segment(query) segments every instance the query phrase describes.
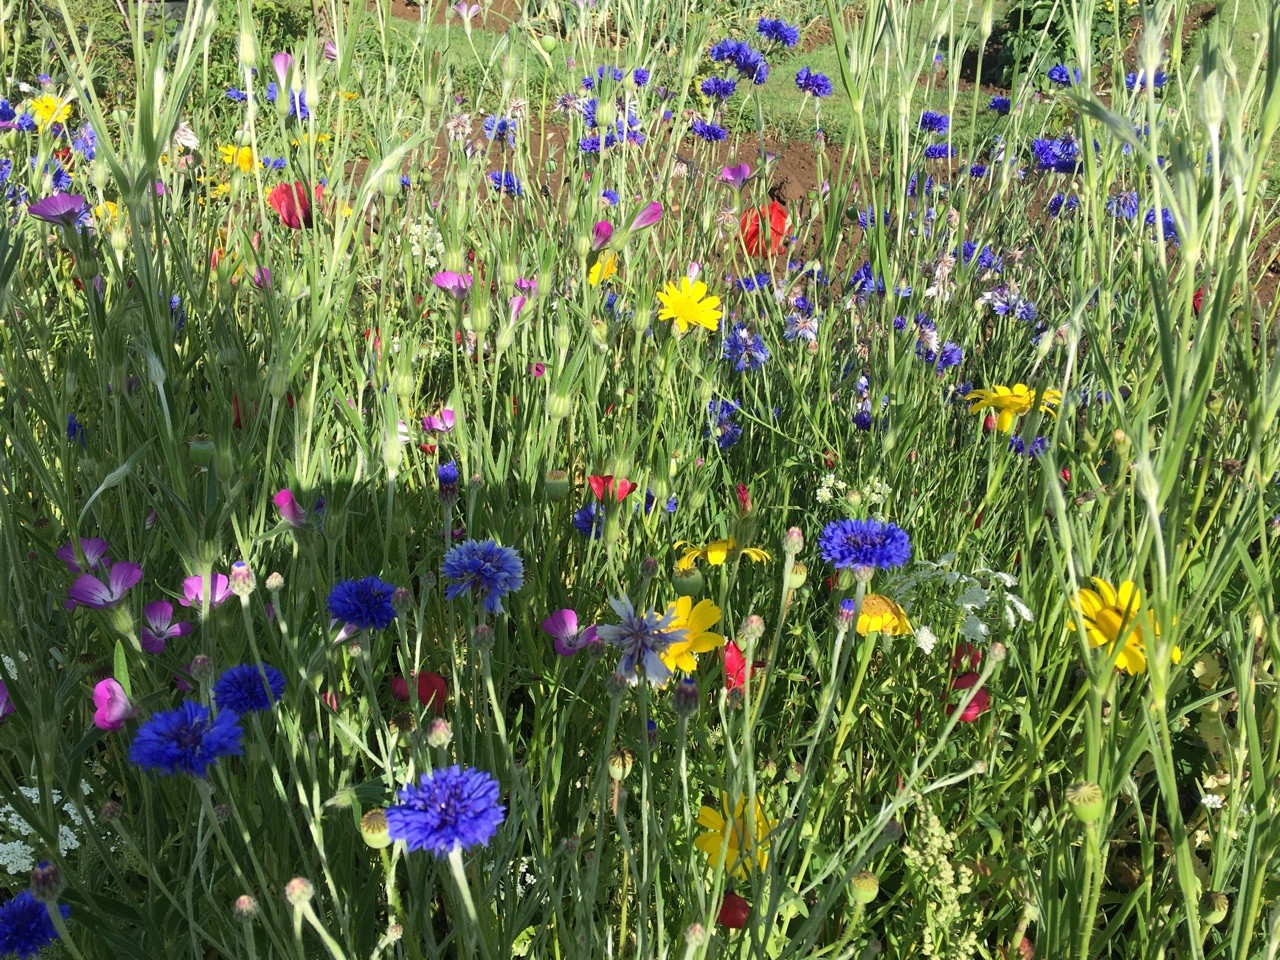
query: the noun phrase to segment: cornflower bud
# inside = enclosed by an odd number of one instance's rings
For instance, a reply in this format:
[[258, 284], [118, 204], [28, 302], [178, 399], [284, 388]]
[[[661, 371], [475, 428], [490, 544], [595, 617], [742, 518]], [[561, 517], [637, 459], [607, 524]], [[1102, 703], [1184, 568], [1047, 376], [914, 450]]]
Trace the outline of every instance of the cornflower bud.
[[314, 888], [310, 881], [301, 877], [295, 877], [287, 883], [284, 889], [284, 895], [287, 902], [296, 907], [302, 906], [310, 902], [314, 895]]
[[677, 684], [672, 696], [673, 707], [678, 716], [684, 718], [690, 718], [698, 713], [700, 697], [696, 681], [691, 676], [683, 679]]
[[235, 900], [232, 908], [235, 918], [245, 921], [253, 920], [258, 914], [258, 905], [256, 900], [250, 895], [245, 894], [240, 896]]
[[231, 566], [228, 577], [230, 590], [237, 596], [243, 599], [248, 597], [256, 588], [256, 577], [251, 567], [245, 561], [236, 561]]
[[786, 531], [783, 537], [783, 551], [784, 555], [795, 557], [803, 550], [804, 542], [803, 534], [800, 528], [793, 526]]
[[38, 900], [47, 903], [56, 902], [65, 886], [63, 879], [57, 866], [47, 861], [42, 861], [32, 870], [30, 887], [32, 895]]
[[272, 572], [266, 579], [265, 585], [268, 590], [273, 593], [277, 592], [283, 588], [284, 584], [283, 576], [278, 572]]
[[744, 646], [749, 646], [762, 640], [765, 630], [765, 624], [762, 617], [753, 614], [744, 619], [739, 631], [739, 636]]
[[427, 745], [436, 749], [442, 749], [448, 746], [452, 739], [452, 732], [450, 723], [442, 717], [435, 717], [430, 722], [427, 729], [426, 738]]

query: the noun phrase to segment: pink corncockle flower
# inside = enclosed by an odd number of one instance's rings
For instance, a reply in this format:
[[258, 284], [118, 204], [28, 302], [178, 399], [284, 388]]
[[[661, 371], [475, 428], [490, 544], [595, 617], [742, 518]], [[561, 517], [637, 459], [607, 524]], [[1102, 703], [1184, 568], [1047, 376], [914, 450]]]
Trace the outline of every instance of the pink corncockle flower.
[[106, 609], [114, 606], [122, 600], [129, 590], [139, 582], [143, 572], [141, 567], [135, 563], [121, 562], [112, 565], [107, 572], [107, 579], [105, 583], [97, 577], [89, 574], [83, 574], [76, 579], [68, 591], [68, 596], [71, 606], [77, 605], [97, 609]]
[[292, 492], [289, 488], [283, 488], [275, 494], [272, 501], [283, 519], [292, 527], [299, 528], [305, 525], [307, 520], [306, 512], [301, 506]]
[[537, 296], [538, 286], [536, 278], [532, 279], [519, 277], [515, 281], [514, 286], [523, 295], [530, 299]]
[[427, 415], [422, 422], [422, 426], [425, 431], [436, 433], [447, 433], [453, 430], [456, 422], [455, 410], [443, 408], [438, 415]]
[[702, 269], [701, 264], [695, 261], [691, 261], [688, 266], [687, 271], [687, 276], [691, 282], [696, 280], [700, 274]]
[[510, 314], [510, 322], [514, 324], [527, 303], [527, 299], [521, 295], [517, 295], [509, 298]]
[[0, 721], [2, 721], [8, 716], [16, 712], [16, 708], [11, 699], [4, 681], [0, 679]]
[[473, 284], [473, 278], [471, 274], [462, 274], [452, 271], [439, 271], [432, 278], [432, 283], [450, 295], [456, 300], [460, 301], [466, 298]]
[[630, 226], [630, 230], [634, 231], [646, 228], [655, 224], [662, 218], [663, 208], [659, 202], [653, 201], [643, 208], [637, 215]]
[[733, 166], [727, 166], [722, 169], [719, 176], [720, 181], [726, 183], [735, 191], [739, 191], [751, 176], [751, 167], [746, 163]]
[[555, 652], [561, 656], [571, 656], [587, 648], [601, 643], [597, 636], [594, 624], [580, 630], [578, 618], [574, 610], [565, 608], [554, 612], [541, 621], [542, 629], [552, 637]]
[[110, 561], [106, 554], [110, 547], [107, 540], [96, 538], [80, 538], [80, 547], [86, 561], [86, 570], [82, 571], [79, 566], [73, 542], [69, 542], [58, 548], [55, 552], [55, 556], [65, 564], [70, 573], [80, 573], [110, 565]]
[[538, 378], [545, 376], [546, 368], [544, 363], [540, 362], [533, 362], [528, 365], [528, 371], [533, 377]]
[[133, 712], [133, 707], [121, 685], [114, 678], [107, 678], [96, 684], [93, 691], [93, 700], [95, 707], [93, 722], [98, 729], [109, 731], [121, 729], [128, 718]]
[[593, 251], [599, 251], [608, 245], [613, 233], [613, 227], [611, 223], [602, 220], [595, 224], [592, 231], [592, 247]]
[[[973, 722], [990, 708], [990, 693], [984, 688], [976, 691], [972, 699], [960, 714], [959, 718], [961, 722]], [[980, 674], [972, 672], [968, 672], [960, 675], [953, 680], [951, 686], [952, 690], [962, 691], [960, 695], [961, 700], [966, 696], [963, 692], [977, 685], [980, 681]], [[953, 713], [957, 704], [949, 704], [945, 707], [948, 714]]]
[[338, 59], [339, 53], [337, 46], [332, 40], [327, 40], [324, 45], [323, 50], [323, 55], [327, 61], [334, 61]]
[[[194, 575], [183, 580], [183, 590], [184, 596], [177, 602], [184, 607], [202, 607], [204, 603], [204, 591], [203, 578], [199, 575]], [[228, 576], [221, 574], [211, 574], [210, 579], [210, 593], [208, 606], [212, 609], [222, 604], [232, 596]]]
[[286, 90], [288, 86], [287, 80], [289, 72], [294, 62], [294, 58], [287, 52], [282, 51], [276, 53], [272, 58], [272, 63], [278, 82], [279, 91], [282, 95]]
[[194, 626], [186, 621], [173, 622], [174, 607], [168, 600], [158, 600], [143, 607], [144, 624], [141, 629], [140, 644], [145, 652], [155, 654], [163, 652], [168, 641], [190, 634]]
[[474, 3], [468, 4], [463, 0], [452, 5], [451, 10], [469, 26], [471, 21], [480, 11], [480, 6]]
[[265, 267], [259, 267], [255, 269], [252, 279], [254, 286], [260, 289], [271, 289], [271, 274], [269, 268]]

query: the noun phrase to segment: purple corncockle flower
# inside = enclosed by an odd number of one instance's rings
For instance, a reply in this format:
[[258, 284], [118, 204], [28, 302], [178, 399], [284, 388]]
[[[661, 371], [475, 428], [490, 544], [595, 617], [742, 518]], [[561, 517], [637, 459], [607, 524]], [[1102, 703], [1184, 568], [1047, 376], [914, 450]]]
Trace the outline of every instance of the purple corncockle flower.
[[459, 301], [466, 298], [472, 286], [473, 279], [471, 274], [460, 274], [453, 271], [440, 271], [432, 277], [433, 284]]
[[751, 167], [746, 163], [733, 166], [727, 166], [722, 169], [719, 179], [736, 191], [740, 190], [751, 175]]
[[422, 426], [425, 431], [436, 433], [448, 433], [454, 429], [456, 418], [455, 412], [451, 409], [443, 408], [439, 415], [429, 415], [423, 418]]
[[521, 295], [516, 295], [509, 298], [509, 304], [511, 312], [510, 319], [510, 323], [515, 323], [527, 303], [527, 299]]
[[165, 648], [167, 641], [191, 634], [194, 625], [186, 621], [173, 622], [173, 606], [168, 600], [158, 600], [143, 607], [143, 614], [145, 622], [141, 630], [140, 643], [145, 653], [160, 654]]
[[517, 290], [528, 298], [536, 297], [538, 291], [538, 287], [536, 279], [530, 279], [519, 277], [514, 284]]
[[65, 564], [69, 572], [78, 574], [90, 570], [94, 570], [109, 564], [109, 560], [106, 556], [106, 552], [110, 549], [108, 542], [101, 538], [80, 538], [80, 547], [86, 562], [86, 571], [82, 571], [78, 563], [73, 543], [69, 542], [58, 548], [55, 552], [55, 556]]
[[460, 0], [460, 2], [453, 4], [451, 8], [455, 14], [463, 20], [465, 24], [469, 25], [471, 20], [480, 13], [480, 5], [473, 3], [468, 5], [464, 0]]
[[[183, 584], [184, 597], [178, 601], [183, 607], [203, 606], [204, 599], [203, 592], [203, 579], [199, 574], [184, 579]], [[210, 586], [209, 609], [215, 608], [223, 603], [232, 596], [228, 576], [221, 574], [211, 574], [210, 579]]]
[[273, 498], [273, 503], [277, 508], [282, 518], [291, 526], [296, 528], [304, 526], [307, 519], [306, 512], [301, 506], [290, 489], [284, 487]]
[[323, 54], [326, 60], [333, 61], [337, 60], [339, 55], [338, 49], [335, 43], [331, 40], [325, 42], [323, 50]]
[[608, 245], [613, 233], [613, 226], [607, 221], [602, 220], [596, 223], [593, 228], [592, 235], [592, 247], [593, 251], [599, 251]]
[[28, 213], [35, 218], [55, 225], [66, 226], [73, 226], [87, 209], [84, 195], [62, 193], [32, 202], [28, 207]]
[[4, 682], [0, 679], [0, 721], [2, 721], [8, 716], [16, 712], [16, 707], [11, 700], [6, 686]]
[[553, 646], [557, 654], [564, 656], [571, 656], [590, 646], [597, 645], [601, 643], [596, 634], [596, 627], [592, 625], [580, 630], [576, 612], [571, 609], [561, 609], [551, 614], [541, 622], [541, 627], [553, 638]]
[[662, 218], [663, 210], [662, 204], [654, 200], [641, 210], [634, 219], [630, 227], [631, 231], [647, 228], [658, 222]]
[[107, 583], [90, 574], [83, 574], [76, 579], [68, 591], [68, 598], [72, 606], [78, 605], [95, 609], [106, 609], [114, 606], [121, 601], [130, 589], [140, 581], [143, 571], [139, 565], [127, 562], [120, 562], [112, 565], [107, 572]]
[[279, 87], [282, 91], [287, 88], [287, 80], [289, 71], [294, 62], [293, 57], [287, 52], [282, 51], [276, 53], [272, 59], [272, 64], [279, 83]]

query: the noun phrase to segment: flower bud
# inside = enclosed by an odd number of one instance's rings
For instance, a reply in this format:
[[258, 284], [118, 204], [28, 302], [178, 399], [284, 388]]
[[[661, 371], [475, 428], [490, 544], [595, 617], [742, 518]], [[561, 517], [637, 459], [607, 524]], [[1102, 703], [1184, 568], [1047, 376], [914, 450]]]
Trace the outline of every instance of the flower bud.
[[863, 871], [855, 874], [851, 882], [851, 891], [856, 904], [868, 905], [878, 896], [879, 884], [878, 878], [872, 873]]
[[647, 579], [651, 579], [656, 575], [658, 568], [658, 562], [655, 558], [650, 556], [643, 559], [640, 566], [642, 576]]
[[573, 410], [573, 396], [562, 392], [553, 392], [548, 400], [547, 411], [552, 418], [562, 419], [568, 416]]
[[786, 531], [783, 537], [783, 554], [789, 556], [796, 556], [803, 550], [804, 542], [803, 532], [799, 528], [793, 526]]
[[739, 638], [744, 646], [748, 647], [760, 641], [763, 637], [765, 630], [765, 624], [762, 617], [753, 614], [745, 618], [739, 630]]
[[700, 697], [696, 681], [693, 677], [686, 677], [677, 684], [672, 695], [673, 708], [679, 717], [690, 718], [698, 713]]
[[284, 895], [287, 902], [296, 907], [307, 904], [314, 897], [314, 888], [310, 881], [301, 877], [295, 877], [287, 883], [284, 889]]
[[246, 894], [240, 896], [235, 900], [232, 908], [234, 916], [238, 919], [245, 921], [253, 920], [258, 914], [258, 905], [255, 899], [251, 896]]
[[625, 748], [619, 748], [610, 755], [608, 765], [609, 776], [616, 781], [621, 781], [629, 775], [633, 766], [633, 754]]
[[1104, 811], [1104, 800], [1102, 792], [1099, 786], [1092, 782], [1083, 781], [1074, 784], [1067, 789], [1065, 798], [1073, 814], [1080, 822], [1088, 824], [1097, 821]]
[[228, 577], [230, 590], [238, 597], [246, 598], [256, 589], [256, 577], [251, 567], [243, 561], [236, 561], [231, 566]]
[[215, 450], [215, 446], [208, 434], [199, 433], [192, 436], [188, 442], [188, 453], [191, 460], [195, 465], [201, 468], [207, 468], [212, 461]]
[[732, 929], [739, 929], [746, 925], [752, 907], [743, 897], [729, 891], [724, 896], [717, 920], [720, 925]]
[[798, 561], [794, 561], [786, 579], [786, 588], [792, 590], [798, 589], [803, 586], [807, 578], [807, 565]]
[[207, 655], [201, 654], [197, 654], [190, 662], [188, 668], [188, 672], [194, 680], [200, 683], [204, 683], [210, 680], [213, 674], [213, 667], [210, 659]]
[[488, 652], [492, 650], [494, 643], [494, 633], [492, 627], [486, 624], [480, 624], [475, 629], [472, 636], [472, 643], [475, 648], [482, 652]]
[[105, 822], [113, 822], [119, 819], [122, 813], [122, 807], [117, 801], [109, 800], [102, 804], [99, 814], [99, 819]]
[[57, 866], [46, 861], [42, 861], [32, 870], [30, 889], [32, 894], [36, 899], [46, 903], [56, 902], [59, 896], [65, 887], [63, 879]]
[[391, 841], [389, 833], [385, 809], [378, 807], [370, 810], [361, 817], [360, 828], [362, 838], [369, 847], [375, 849], [382, 849], [390, 845]]
[[444, 749], [449, 745], [452, 739], [452, 731], [449, 722], [442, 717], [434, 717], [427, 726], [426, 741], [429, 746], [435, 749]]
[[698, 923], [693, 923], [686, 928], [685, 935], [686, 943], [691, 947], [695, 948], [704, 944], [707, 938], [706, 931], [702, 924]]
[[277, 592], [283, 588], [284, 584], [284, 580], [282, 576], [279, 572], [273, 572], [267, 578], [265, 584], [267, 590], [273, 593]]
[[567, 497], [570, 489], [567, 470], [548, 470], [544, 478], [544, 492], [547, 498], [554, 501], [562, 500]]

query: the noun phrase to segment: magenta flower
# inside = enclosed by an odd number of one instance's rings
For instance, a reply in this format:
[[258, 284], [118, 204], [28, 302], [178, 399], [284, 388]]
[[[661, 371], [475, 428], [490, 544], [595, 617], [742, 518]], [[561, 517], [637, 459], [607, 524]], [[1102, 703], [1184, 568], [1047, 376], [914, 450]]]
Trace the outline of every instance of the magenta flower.
[[68, 597], [72, 604], [97, 609], [106, 609], [114, 606], [122, 600], [129, 590], [139, 582], [143, 572], [140, 566], [134, 563], [123, 562], [113, 564], [108, 570], [106, 583], [91, 574], [83, 574], [76, 579], [68, 591]]
[[453, 271], [442, 271], [435, 274], [432, 278], [433, 284], [444, 291], [457, 300], [461, 301], [466, 298], [472, 286], [473, 279], [471, 274], [460, 274]]
[[254, 286], [260, 289], [271, 289], [271, 274], [269, 268], [265, 267], [259, 267], [255, 269], [252, 279]]
[[87, 208], [84, 195], [62, 193], [32, 202], [28, 207], [28, 213], [35, 218], [55, 225], [73, 226]]
[[[80, 538], [80, 546], [85, 558], [87, 570], [93, 570], [111, 564], [105, 553], [110, 549], [108, 542], [101, 538]], [[73, 543], [69, 541], [55, 551], [55, 556], [65, 564], [70, 573], [81, 573]]]
[[557, 654], [564, 656], [571, 656], [587, 647], [600, 643], [596, 633], [594, 624], [580, 631], [576, 612], [571, 609], [561, 609], [553, 613], [542, 621], [541, 626], [553, 639], [553, 646]]
[[538, 291], [538, 286], [536, 278], [532, 279], [518, 277], [515, 281], [514, 285], [519, 292], [528, 298], [532, 298], [536, 296]]
[[510, 318], [510, 322], [514, 324], [527, 303], [526, 297], [519, 295], [509, 298], [509, 304], [511, 312]]
[[285, 90], [289, 71], [294, 61], [293, 57], [287, 52], [282, 51], [275, 54], [272, 59], [273, 68], [278, 79], [279, 89], [282, 94]]
[[468, 4], [463, 0], [454, 4], [451, 8], [455, 14], [463, 20], [465, 24], [470, 24], [470, 22], [480, 11], [479, 5], [474, 3]]
[[115, 679], [107, 678], [95, 685], [93, 692], [94, 707], [93, 723], [99, 730], [117, 730], [123, 727], [126, 719], [133, 713], [133, 707], [122, 687]]
[[[201, 576], [197, 575], [184, 579], [183, 584], [184, 597], [179, 600], [179, 604], [185, 607], [197, 606], [202, 607], [204, 603], [203, 588], [203, 580]], [[230, 588], [228, 577], [222, 574], [213, 574], [210, 578], [211, 594], [207, 605], [212, 609], [220, 605], [232, 596]]]
[[422, 426], [425, 431], [436, 433], [448, 433], [454, 429], [456, 418], [455, 413], [452, 409], [444, 408], [439, 415], [427, 415], [422, 422]]
[[545, 363], [540, 362], [531, 362], [528, 366], [528, 371], [534, 378], [540, 378], [544, 376], [546, 371]]
[[11, 701], [7, 688], [3, 680], [0, 680], [0, 721], [2, 721], [8, 716], [16, 712], [16, 708]]
[[735, 166], [727, 166], [722, 169], [719, 179], [736, 191], [740, 190], [751, 175], [751, 167], [747, 164], [740, 164]]
[[609, 242], [613, 233], [613, 226], [607, 221], [602, 220], [596, 223], [593, 228], [592, 235], [592, 247], [593, 251], [598, 251], [604, 248]]
[[323, 54], [326, 60], [333, 61], [337, 60], [339, 55], [338, 49], [336, 45], [331, 39], [324, 43]]
[[633, 231], [646, 228], [656, 223], [661, 219], [663, 212], [662, 206], [659, 202], [655, 201], [643, 208], [633, 221], [629, 230]]
[[304, 526], [307, 519], [306, 513], [296, 499], [290, 489], [284, 487], [273, 498], [273, 503], [277, 508], [282, 518], [291, 526], [297, 528]]
[[192, 632], [194, 626], [187, 622], [173, 622], [173, 605], [165, 599], [144, 605], [143, 612], [145, 622], [141, 630], [140, 644], [145, 652], [153, 654], [162, 653], [168, 640], [184, 636]]

